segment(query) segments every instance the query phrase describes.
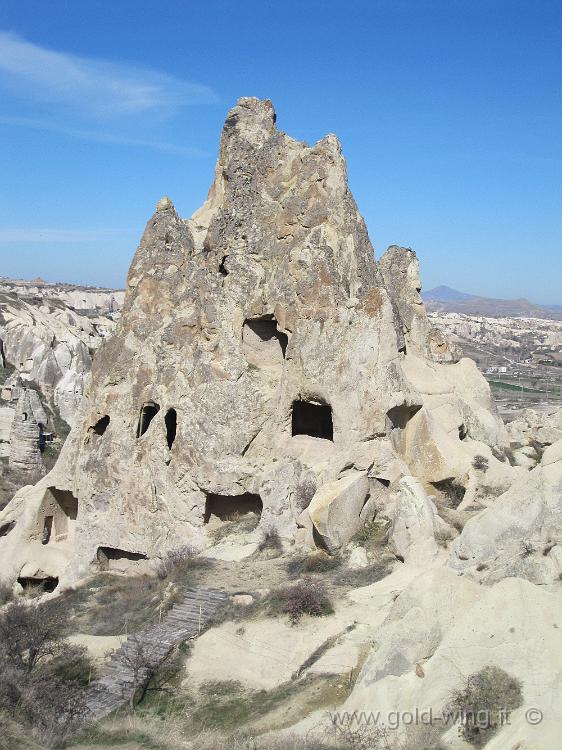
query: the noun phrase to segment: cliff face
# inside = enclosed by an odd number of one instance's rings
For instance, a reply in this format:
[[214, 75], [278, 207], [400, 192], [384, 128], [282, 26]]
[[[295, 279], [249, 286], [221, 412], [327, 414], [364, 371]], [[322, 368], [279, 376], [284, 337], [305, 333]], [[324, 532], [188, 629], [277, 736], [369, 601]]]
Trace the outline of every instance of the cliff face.
[[[130, 269], [123, 313], [115, 332], [95, 356], [91, 381], [74, 427], [55, 469], [35, 487], [20, 492], [0, 517], [1, 524], [17, 517], [17, 526], [1, 541], [0, 557], [14, 551], [6, 576], [12, 576], [33, 558], [49, 575], [71, 580], [89, 569], [100, 547], [156, 558], [187, 541], [205, 547], [209, 520], [252, 509], [261, 514], [260, 524], [249, 544], [273, 528], [287, 541], [338, 547], [365, 521], [400, 491], [400, 478], [412, 472], [428, 483], [452, 478], [467, 485], [472, 458], [483, 451], [495, 462], [488, 445], [503, 444], [506, 432], [493, 410], [488, 387], [473, 365], [430, 328], [419, 294], [418, 264], [412, 251], [392, 247], [378, 267], [365, 225], [348, 187], [345, 164], [337, 139], [330, 134], [310, 148], [278, 131], [271, 102], [245, 98], [229, 112], [223, 131], [214, 182], [205, 205], [189, 220], [180, 219], [170, 199], [163, 198], [149, 221]], [[52, 501], [53, 490], [73, 495], [78, 508], [64, 542], [39, 546], [38, 537], [47, 494]], [[303, 500], [303, 486], [313, 487], [312, 499]]]
[[[17, 372], [3, 384], [1, 398], [8, 402], [13, 400], [10, 391], [18, 376], [25, 382], [31, 380], [39, 387], [45, 401], [52, 401], [67, 424], [72, 424], [90, 370], [93, 353], [115, 326], [113, 318], [120, 293], [78, 291], [73, 287], [40, 286], [0, 280], [0, 364], [9, 363]], [[81, 308], [80, 313], [72, 305], [93, 305], [92, 309]]]

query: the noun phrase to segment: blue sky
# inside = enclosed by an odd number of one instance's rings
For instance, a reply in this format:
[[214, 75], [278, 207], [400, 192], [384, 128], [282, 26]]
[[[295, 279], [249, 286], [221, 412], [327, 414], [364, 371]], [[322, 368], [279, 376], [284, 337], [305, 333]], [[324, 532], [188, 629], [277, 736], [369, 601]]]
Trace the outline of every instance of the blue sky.
[[334, 131], [342, 142], [352, 190], [367, 222], [377, 257], [393, 242], [413, 247], [421, 258], [424, 289], [443, 283], [465, 291], [499, 297], [525, 296], [542, 303], [562, 303], [562, 6], [561, 2], [502, 0], [308, 0], [253, 0], [157, 1], [21, 0], [3, 4], [0, 13], [0, 275], [121, 286], [143, 228], [161, 194], [170, 194], [181, 214], [187, 217], [203, 202], [212, 179], [221, 127], [227, 111], [242, 94], [273, 99], [280, 129], [309, 144]]

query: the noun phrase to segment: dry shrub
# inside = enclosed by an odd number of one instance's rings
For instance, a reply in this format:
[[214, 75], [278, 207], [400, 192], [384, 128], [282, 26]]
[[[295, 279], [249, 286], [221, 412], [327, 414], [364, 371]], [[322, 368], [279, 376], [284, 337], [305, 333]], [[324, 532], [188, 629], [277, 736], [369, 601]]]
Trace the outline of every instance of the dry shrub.
[[7, 603], [13, 600], [13, 591], [12, 586], [6, 583], [0, 583], [0, 607]]
[[522, 705], [522, 691], [520, 682], [500, 668], [495, 666], [488, 666], [469, 676], [464, 687], [458, 690], [451, 696], [450, 711], [459, 713], [460, 722], [460, 731], [464, 739], [476, 747], [483, 747], [507, 718], [510, 712]]
[[189, 545], [183, 545], [185, 546], [169, 551], [159, 564], [157, 570], [158, 577], [162, 580], [168, 578], [171, 574], [185, 571], [191, 560], [195, 557], [197, 553], [196, 549]]
[[294, 577], [306, 574], [320, 574], [332, 571], [342, 566], [342, 558], [335, 556], [331, 556], [321, 551], [317, 553], [304, 556], [298, 556], [293, 558], [287, 563], [286, 568], [287, 573]]
[[83, 648], [69, 644], [64, 636], [68, 626], [68, 614], [58, 601], [35, 605], [16, 601], [6, 607], [0, 615], [0, 711], [17, 719], [25, 728], [29, 728], [39, 737], [42, 744], [47, 747], [56, 747], [84, 721], [86, 715], [85, 694], [84, 687], [92, 668]]
[[297, 486], [295, 493], [295, 504], [300, 511], [305, 510], [309, 505], [317, 489], [316, 480], [313, 474], [303, 476]]
[[297, 624], [304, 614], [315, 617], [324, 616], [334, 613], [333, 606], [327, 595], [324, 587], [321, 583], [306, 578], [294, 585], [281, 588], [274, 591], [268, 596], [269, 614], [287, 614], [292, 625]]

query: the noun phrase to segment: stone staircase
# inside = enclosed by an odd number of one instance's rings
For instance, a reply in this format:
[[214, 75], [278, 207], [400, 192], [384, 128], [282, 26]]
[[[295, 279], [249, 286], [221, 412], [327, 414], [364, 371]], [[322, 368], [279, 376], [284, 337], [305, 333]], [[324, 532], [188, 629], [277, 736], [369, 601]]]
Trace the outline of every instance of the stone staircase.
[[90, 720], [100, 720], [130, 700], [134, 692], [149, 680], [153, 672], [164, 660], [175, 646], [186, 640], [197, 637], [206, 627], [214, 614], [224, 605], [228, 598], [228, 594], [221, 590], [209, 588], [186, 588], [184, 600], [172, 607], [161, 622], [140, 633], [130, 636], [112, 655], [107, 663], [104, 675], [90, 686], [87, 699]]

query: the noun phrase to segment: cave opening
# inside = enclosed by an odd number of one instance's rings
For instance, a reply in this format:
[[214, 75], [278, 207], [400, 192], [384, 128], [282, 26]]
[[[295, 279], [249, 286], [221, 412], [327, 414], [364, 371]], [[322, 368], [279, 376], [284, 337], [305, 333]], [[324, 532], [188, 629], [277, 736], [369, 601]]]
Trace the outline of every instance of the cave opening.
[[3, 524], [0, 528], [0, 537], [8, 536], [6, 535], [10, 533], [17, 523], [15, 521], [11, 521], [11, 522]]
[[106, 546], [100, 546], [97, 550], [96, 556], [98, 564], [101, 570], [107, 571], [114, 570], [121, 570], [129, 564], [148, 559], [146, 554], [138, 552], [133, 552], [117, 548]]
[[171, 450], [175, 440], [177, 431], [177, 413], [175, 409], [171, 408], [166, 412], [165, 421], [167, 442], [168, 448]]
[[146, 433], [152, 421], [160, 410], [160, 406], [154, 402], [150, 401], [142, 405], [137, 428], [137, 438], [139, 438]]
[[314, 437], [333, 441], [333, 431], [332, 410], [330, 405], [322, 402], [297, 400], [293, 402], [292, 411], [292, 435], [308, 435]]
[[90, 427], [90, 430], [94, 432], [97, 435], [102, 436], [105, 432], [110, 422], [110, 415], [105, 415], [99, 419], [94, 425]]
[[421, 409], [421, 405], [412, 405], [402, 404], [391, 408], [387, 412], [387, 425], [389, 430], [398, 429], [403, 430], [415, 414]]
[[242, 335], [244, 351], [248, 361], [259, 366], [275, 364], [280, 364], [285, 359], [289, 336], [278, 329], [278, 321], [272, 316], [264, 316], [257, 318], [248, 319], [244, 320]]
[[47, 576], [43, 577], [18, 577], [17, 581], [25, 591], [35, 590], [38, 592], [51, 593], [57, 588], [59, 581], [58, 577]]
[[240, 516], [251, 514], [261, 517], [263, 507], [263, 503], [259, 495], [250, 493], [246, 493], [239, 495], [222, 495], [210, 493], [206, 497], [204, 519], [205, 524], [209, 523], [213, 517], [221, 521], [230, 521], [237, 520]]

